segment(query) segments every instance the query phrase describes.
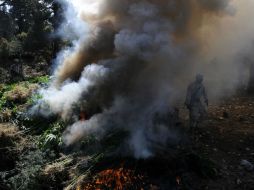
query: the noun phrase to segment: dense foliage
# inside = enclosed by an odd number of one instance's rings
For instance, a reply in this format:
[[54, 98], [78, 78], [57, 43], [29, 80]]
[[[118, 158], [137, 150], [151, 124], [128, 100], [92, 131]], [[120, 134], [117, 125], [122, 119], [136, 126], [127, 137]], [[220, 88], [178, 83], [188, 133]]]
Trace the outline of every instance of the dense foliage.
[[57, 52], [58, 41], [54, 35], [52, 35], [56, 29], [57, 29], [61, 19], [61, 12], [59, 3], [54, 0], [24, 0], [20, 1], [12, 0], [2, 0], [0, 3], [0, 59], [7, 59], [20, 57], [33, 54], [40, 54], [44, 56], [51, 56]]

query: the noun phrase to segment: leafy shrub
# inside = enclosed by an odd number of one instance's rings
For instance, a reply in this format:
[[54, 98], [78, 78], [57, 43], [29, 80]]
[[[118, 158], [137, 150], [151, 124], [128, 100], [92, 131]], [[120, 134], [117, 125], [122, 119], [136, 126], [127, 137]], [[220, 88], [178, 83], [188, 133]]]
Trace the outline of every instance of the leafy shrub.
[[0, 57], [8, 57], [9, 55], [9, 46], [8, 41], [4, 38], [0, 38]]
[[20, 41], [16, 38], [13, 38], [9, 43], [9, 49], [8, 47], [9, 55], [10, 56], [16, 56], [21, 54], [22, 52], [22, 45]]
[[28, 35], [26, 32], [21, 32], [21, 33], [17, 35], [17, 37], [20, 41], [24, 42], [26, 39]]
[[0, 38], [0, 57], [5, 58], [11, 56], [19, 55], [22, 51], [22, 47], [21, 42], [16, 38], [11, 39], [13, 40], [8, 41], [8, 40], [4, 38]]
[[45, 150], [46, 149], [52, 149], [57, 150], [62, 144], [63, 143], [62, 138], [62, 133], [65, 128], [64, 124], [62, 123], [57, 122], [52, 124], [49, 129], [48, 129], [40, 136], [39, 143], [38, 143], [40, 148]]
[[50, 78], [49, 77], [48, 75], [44, 75], [46, 76], [41, 76], [34, 78], [33, 78], [28, 81], [32, 83], [36, 83], [47, 84], [48, 83]]
[[6, 104], [6, 100], [7, 101], [5, 96], [2, 96], [0, 100], [0, 109], [3, 110], [3, 108]]
[[39, 101], [39, 100], [43, 98], [41, 94], [35, 93], [37, 94], [34, 94], [29, 98], [27, 102], [29, 106], [30, 105], [33, 105]]

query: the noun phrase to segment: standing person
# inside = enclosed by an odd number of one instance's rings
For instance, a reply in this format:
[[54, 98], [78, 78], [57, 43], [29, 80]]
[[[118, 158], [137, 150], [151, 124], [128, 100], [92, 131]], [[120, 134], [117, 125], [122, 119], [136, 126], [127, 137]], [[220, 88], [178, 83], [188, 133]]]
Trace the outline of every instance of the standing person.
[[206, 112], [206, 109], [204, 103], [208, 106], [208, 100], [205, 88], [203, 84], [203, 77], [201, 74], [197, 74], [196, 76], [196, 80], [188, 86], [187, 93], [186, 97], [185, 104], [189, 110], [190, 126], [191, 130], [192, 129], [196, 128], [201, 118], [205, 116]]

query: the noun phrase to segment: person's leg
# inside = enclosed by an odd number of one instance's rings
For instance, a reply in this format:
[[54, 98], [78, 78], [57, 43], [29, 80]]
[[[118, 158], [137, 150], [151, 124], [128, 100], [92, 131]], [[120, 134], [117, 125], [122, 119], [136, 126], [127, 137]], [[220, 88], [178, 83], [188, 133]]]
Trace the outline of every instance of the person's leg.
[[198, 123], [198, 119], [199, 115], [198, 110], [196, 106], [192, 106], [190, 110], [190, 129], [192, 130], [196, 128]]
[[200, 103], [198, 107], [199, 107], [199, 111], [197, 112], [199, 112], [199, 116], [198, 121], [199, 122], [203, 121], [206, 117], [207, 119], [207, 111], [205, 107], [205, 106]]

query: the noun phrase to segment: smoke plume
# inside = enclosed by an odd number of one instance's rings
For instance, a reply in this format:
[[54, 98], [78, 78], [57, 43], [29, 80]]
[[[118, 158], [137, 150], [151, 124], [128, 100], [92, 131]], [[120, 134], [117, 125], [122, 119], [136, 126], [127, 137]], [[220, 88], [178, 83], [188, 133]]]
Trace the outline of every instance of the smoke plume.
[[[119, 128], [128, 131], [130, 135], [127, 142], [130, 152], [137, 158], [145, 158], [153, 155], [153, 143], [165, 144], [170, 140], [177, 141], [177, 135], [171, 127], [153, 122], [156, 114], [174, 113], [174, 107], [184, 99], [186, 86], [197, 72], [203, 72], [205, 76], [210, 97], [220, 97], [224, 92], [223, 86], [228, 83], [231, 91], [236, 85], [232, 77], [237, 75], [234, 69], [230, 70], [227, 63], [233, 60], [224, 58], [231, 55], [233, 45], [224, 43], [219, 49], [217, 45], [226, 41], [219, 34], [218, 27], [223, 31], [229, 31], [230, 27], [240, 27], [235, 23], [239, 20], [238, 9], [252, 3], [247, 2], [240, 5], [234, 1], [226, 0], [117, 0], [65, 0], [62, 5], [66, 8], [65, 21], [60, 30], [60, 34], [72, 41], [72, 47], [60, 52], [57, 60], [57, 65], [52, 82], [49, 88], [42, 90], [43, 99], [48, 105], [51, 112], [61, 115], [65, 120], [75, 115], [73, 107], [80, 106], [86, 113], [90, 113], [89, 118], [83, 121], [75, 121], [64, 133], [65, 144], [69, 145], [90, 134], [95, 134], [100, 138], [110, 129]], [[218, 65], [210, 63], [215, 57], [219, 61]], [[223, 73], [227, 70], [232, 76], [228, 78]], [[221, 69], [217, 74], [216, 68]]]

